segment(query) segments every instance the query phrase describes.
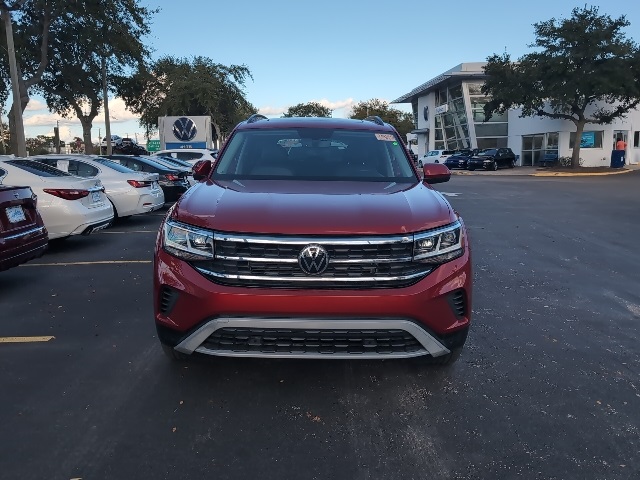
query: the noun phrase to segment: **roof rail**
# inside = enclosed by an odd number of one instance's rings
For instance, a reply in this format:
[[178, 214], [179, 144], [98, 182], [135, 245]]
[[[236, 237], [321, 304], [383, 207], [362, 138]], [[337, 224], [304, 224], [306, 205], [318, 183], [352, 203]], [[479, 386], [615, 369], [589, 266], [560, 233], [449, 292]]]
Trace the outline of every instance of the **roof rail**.
[[364, 121], [370, 121], [382, 126], [386, 125], [385, 124], [383, 120], [378, 116], [369, 116], [365, 118]]
[[254, 123], [261, 120], [267, 120], [269, 119], [265, 116], [260, 114], [253, 114], [245, 121], [248, 123]]

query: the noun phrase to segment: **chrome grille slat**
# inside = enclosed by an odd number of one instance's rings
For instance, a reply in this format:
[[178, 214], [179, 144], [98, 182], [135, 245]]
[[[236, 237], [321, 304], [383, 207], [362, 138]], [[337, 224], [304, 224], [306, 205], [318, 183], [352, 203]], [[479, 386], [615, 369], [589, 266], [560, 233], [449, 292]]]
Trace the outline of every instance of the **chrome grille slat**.
[[[290, 237], [276, 237], [249, 235], [244, 237], [239, 234], [230, 235], [215, 233], [215, 258], [210, 260], [193, 261], [192, 265], [202, 274], [216, 283], [233, 286], [280, 288], [357, 288], [389, 288], [411, 285], [432, 271], [432, 266], [413, 261], [413, 243], [407, 236], [337, 237], [316, 237], [312, 236]], [[309, 244], [322, 245], [329, 256], [329, 262], [325, 270], [319, 275], [309, 275], [301, 269], [298, 260], [301, 250]]]

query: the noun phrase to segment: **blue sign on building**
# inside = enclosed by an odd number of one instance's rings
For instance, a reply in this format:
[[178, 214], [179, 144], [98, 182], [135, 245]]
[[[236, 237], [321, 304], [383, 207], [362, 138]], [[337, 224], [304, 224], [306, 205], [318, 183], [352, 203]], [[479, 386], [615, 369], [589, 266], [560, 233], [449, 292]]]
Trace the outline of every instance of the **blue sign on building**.
[[581, 145], [580, 143], [581, 148], [594, 148], [595, 144], [595, 132], [583, 132], [582, 134], [581, 141]]

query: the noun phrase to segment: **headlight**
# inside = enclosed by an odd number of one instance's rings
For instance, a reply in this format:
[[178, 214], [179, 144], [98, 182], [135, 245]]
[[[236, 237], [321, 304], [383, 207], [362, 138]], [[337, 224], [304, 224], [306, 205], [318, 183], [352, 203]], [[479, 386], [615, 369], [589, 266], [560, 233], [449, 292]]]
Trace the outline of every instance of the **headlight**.
[[463, 254], [462, 239], [462, 228], [460, 222], [455, 223], [443, 228], [429, 232], [425, 232], [414, 236], [414, 247], [413, 260], [424, 263], [437, 264], [445, 263], [459, 257]]
[[167, 220], [164, 225], [163, 230], [163, 240], [165, 250], [169, 253], [179, 258], [187, 260], [202, 260], [214, 257], [214, 236], [213, 232], [171, 220]]

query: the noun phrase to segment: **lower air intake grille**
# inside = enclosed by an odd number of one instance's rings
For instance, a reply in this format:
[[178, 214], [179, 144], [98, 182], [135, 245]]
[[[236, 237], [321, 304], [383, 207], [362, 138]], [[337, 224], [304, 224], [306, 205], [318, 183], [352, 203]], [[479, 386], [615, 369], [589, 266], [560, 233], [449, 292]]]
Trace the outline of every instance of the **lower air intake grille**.
[[464, 290], [460, 289], [451, 293], [448, 298], [451, 307], [454, 313], [458, 318], [466, 316], [467, 305], [466, 298]]
[[179, 295], [177, 291], [167, 286], [163, 286], [160, 291], [159, 308], [160, 312], [165, 315], [170, 313], [174, 306], [177, 300]]
[[301, 330], [234, 328], [224, 328], [218, 330], [205, 341], [202, 346], [212, 351], [219, 352], [254, 352], [264, 354], [285, 354], [289, 353], [302, 354], [352, 354], [356, 356], [360, 354], [391, 354], [417, 352], [423, 350], [422, 345], [410, 334], [402, 330]]

